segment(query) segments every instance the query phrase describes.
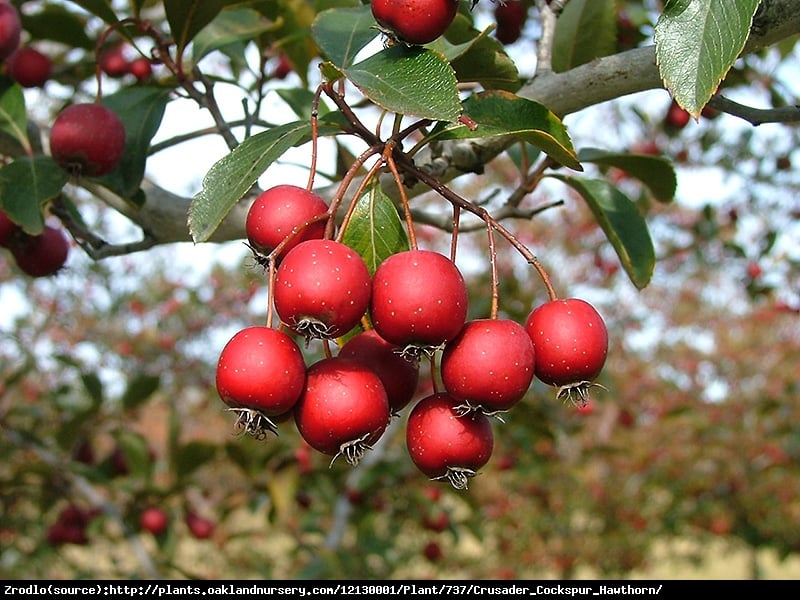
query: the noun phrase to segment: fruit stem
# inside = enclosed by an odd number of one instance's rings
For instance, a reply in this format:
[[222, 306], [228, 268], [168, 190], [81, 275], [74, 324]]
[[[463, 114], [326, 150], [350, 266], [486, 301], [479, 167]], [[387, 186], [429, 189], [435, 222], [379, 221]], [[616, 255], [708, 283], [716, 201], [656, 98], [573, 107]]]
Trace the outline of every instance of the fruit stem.
[[499, 281], [497, 265], [497, 256], [494, 232], [492, 225], [487, 222], [487, 229], [491, 277], [491, 295], [490, 318], [495, 320], [498, 315], [499, 293]]

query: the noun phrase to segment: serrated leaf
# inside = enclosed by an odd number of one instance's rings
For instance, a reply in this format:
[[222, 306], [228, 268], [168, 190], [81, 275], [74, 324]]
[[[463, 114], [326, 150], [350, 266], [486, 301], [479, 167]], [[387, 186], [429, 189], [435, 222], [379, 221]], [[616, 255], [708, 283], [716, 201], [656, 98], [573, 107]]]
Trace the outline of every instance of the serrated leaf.
[[581, 171], [581, 166], [565, 126], [555, 114], [539, 103], [504, 91], [488, 91], [471, 95], [464, 103], [464, 114], [477, 123], [477, 128], [472, 129], [464, 125], [448, 124], [435, 128], [431, 137], [437, 139], [468, 139], [512, 135], [541, 149], [562, 165]]
[[564, 8], [557, 21], [554, 34], [552, 56], [552, 69], [557, 72], [562, 72], [586, 63], [600, 57], [610, 55], [616, 51], [616, 23], [617, 15], [616, 0], [571, 0]]
[[749, 35], [751, 23], [760, 0], [680, 0], [667, 3], [655, 26], [656, 61], [665, 86], [673, 95], [679, 105], [697, 118], [741, 52]]
[[353, 8], [337, 8], [321, 11], [316, 17], [311, 26], [312, 37], [324, 56], [340, 69], [350, 66], [359, 52], [379, 35], [379, 31], [375, 27], [375, 22], [369, 6], [361, 6]]
[[403, 45], [396, 45], [385, 49], [344, 70], [346, 76], [366, 96], [377, 105], [391, 112], [439, 121], [455, 122], [462, 112], [455, 73], [449, 63], [439, 54], [423, 47], [407, 47]]
[[655, 252], [652, 240], [646, 223], [633, 201], [606, 180], [577, 178], [556, 174], [551, 176], [569, 185], [578, 192], [587, 203], [607, 238], [614, 248], [626, 273], [637, 288], [642, 289], [649, 284], [655, 267]]
[[193, 441], [178, 447], [174, 462], [175, 467], [178, 477], [185, 478], [212, 459], [216, 453], [217, 449], [216, 445], [205, 442], [197, 441]]
[[194, 39], [192, 47], [192, 58], [195, 63], [199, 62], [202, 58], [215, 50], [232, 43], [249, 41], [272, 27], [271, 23], [262, 17], [257, 11], [250, 9], [225, 10], [207, 26], [200, 31]]
[[0, 205], [10, 218], [31, 235], [41, 234], [44, 229], [44, 219], [42, 206], [57, 196], [68, 181], [68, 177], [65, 171], [59, 167], [50, 156], [40, 155], [33, 158], [21, 157], [0, 168]]
[[580, 150], [578, 156], [581, 162], [590, 162], [596, 164], [620, 169], [643, 183], [650, 191], [657, 201], [665, 203], [671, 202], [674, 198], [677, 186], [677, 177], [671, 162], [661, 157], [641, 154], [619, 153], [612, 153], [596, 148], [585, 148]]
[[177, 46], [177, 56], [182, 56], [186, 47], [203, 28], [210, 23], [220, 12], [225, 4], [224, 0], [164, 0], [164, 8], [171, 32]]
[[358, 199], [352, 215], [342, 234], [342, 242], [354, 249], [365, 261], [372, 275], [385, 259], [398, 252], [408, 250], [410, 246], [406, 231], [397, 209], [390, 198], [382, 190], [377, 181], [373, 181], [365, 193]]
[[143, 374], [139, 374], [129, 381], [121, 399], [121, 403], [125, 409], [131, 409], [147, 401], [158, 388], [160, 385], [160, 377], [158, 376]]
[[11, 79], [5, 76], [0, 76], [0, 129], [8, 134], [21, 144], [24, 149], [29, 150], [31, 146], [27, 133], [27, 115], [23, 89]]
[[126, 132], [125, 149], [118, 165], [109, 174], [97, 179], [104, 185], [122, 197], [129, 199], [134, 197], [138, 191], [145, 171], [148, 150], [152, 139], [161, 125], [165, 110], [171, 94], [171, 90], [155, 86], [135, 85], [103, 97], [103, 105], [113, 110], [122, 120]]
[[192, 200], [189, 211], [189, 229], [195, 243], [204, 242], [211, 236], [236, 203], [249, 191], [257, 180], [270, 165], [277, 160], [289, 149], [311, 134], [310, 122], [296, 121], [258, 133], [246, 139], [230, 153], [215, 163], [204, 177], [201, 190]]

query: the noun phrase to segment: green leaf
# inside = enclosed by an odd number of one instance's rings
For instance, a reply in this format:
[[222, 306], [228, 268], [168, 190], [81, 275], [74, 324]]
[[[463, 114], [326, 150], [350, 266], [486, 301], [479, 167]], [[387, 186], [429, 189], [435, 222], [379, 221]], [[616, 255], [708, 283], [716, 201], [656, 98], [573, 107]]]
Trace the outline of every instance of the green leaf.
[[164, 8], [171, 32], [177, 46], [177, 55], [182, 56], [186, 47], [203, 28], [210, 23], [220, 12], [225, 5], [224, 0], [164, 0]]
[[336, 8], [323, 11], [319, 13], [313, 22], [311, 28], [312, 37], [322, 53], [335, 65], [340, 68], [345, 68], [351, 65], [359, 52], [379, 35], [369, 5], [353, 8]]
[[[20, 15], [24, 30], [29, 34], [32, 40], [49, 40], [61, 43], [70, 48], [82, 48], [88, 50], [94, 50], [96, 42], [86, 34], [86, 19], [72, 11], [67, 10], [65, 6], [47, 3], [42, 6], [35, 12]], [[105, 17], [115, 18], [112, 12]]]
[[137, 479], [148, 479], [152, 474], [154, 465], [149, 445], [146, 439], [140, 434], [127, 430], [118, 431], [117, 438], [117, 445], [122, 453], [129, 475]]
[[81, 7], [90, 13], [100, 18], [108, 24], [112, 24], [117, 23], [118, 19], [111, 5], [111, 0], [71, 0], [71, 2]]
[[125, 149], [118, 165], [112, 172], [97, 179], [123, 198], [131, 199], [136, 195], [144, 175], [148, 150], [153, 137], [160, 127], [171, 92], [170, 89], [153, 86], [134, 85], [104, 97], [103, 104], [114, 111], [122, 120], [126, 133]]
[[158, 388], [160, 385], [160, 376], [144, 374], [139, 374], [130, 380], [122, 396], [121, 401], [124, 408], [128, 409], [133, 408], [147, 401]]
[[624, 269], [632, 282], [639, 289], [643, 289], [650, 282], [655, 266], [655, 251], [646, 222], [633, 202], [618, 189], [605, 180], [591, 179], [582, 179], [556, 174], [551, 176], [573, 187], [584, 199], [592, 211], [596, 220], [605, 233], [607, 238], [614, 248]]
[[195, 63], [199, 62], [203, 57], [224, 46], [237, 42], [246, 42], [271, 29], [271, 24], [256, 11], [251, 9], [225, 10], [206, 27], [195, 36], [192, 48], [192, 58]]
[[471, 129], [465, 125], [455, 124], [443, 125], [434, 129], [431, 136], [436, 140], [482, 138], [503, 135], [512, 135], [541, 149], [562, 165], [580, 171], [582, 168], [565, 127], [557, 116], [538, 102], [519, 97], [511, 93], [502, 91], [488, 91], [471, 95], [464, 103], [464, 114], [477, 123], [477, 128]]
[[182, 478], [186, 477], [212, 459], [216, 453], [217, 448], [216, 445], [205, 442], [197, 441], [192, 441], [178, 448], [175, 459], [175, 468], [178, 476]]
[[8, 134], [21, 144], [24, 149], [30, 149], [30, 142], [27, 133], [27, 114], [24, 96], [22, 88], [7, 76], [0, 76], [0, 130]]
[[190, 232], [195, 243], [207, 241], [233, 207], [251, 188], [268, 167], [292, 147], [310, 136], [311, 130], [310, 122], [305, 121], [296, 121], [261, 132], [246, 139], [230, 153], [215, 163], [204, 177], [201, 190], [192, 200], [189, 211], [189, 224]]
[[655, 26], [656, 61], [666, 88], [671, 92], [679, 105], [697, 118], [741, 52], [749, 35], [750, 28], [759, 0], [681, 0], [674, 0], [667, 3]]
[[578, 157], [581, 162], [589, 162], [600, 165], [621, 169], [647, 186], [655, 199], [660, 202], [666, 203], [671, 202], [674, 198], [677, 186], [677, 177], [671, 162], [663, 158], [650, 155], [623, 153], [612, 153], [596, 148], [585, 148], [580, 150]]
[[104, 396], [103, 385], [101, 380], [96, 372], [87, 372], [81, 374], [81, 380], [92, 401], [93, 406], [96, 407], [100, 405], [103, 401]]
[[44, 230], [44, 219], [42, 207], [60, 193], [68, 179], [66, 172], [58, 166], [50, 156], [40, 155], [33, 158], [22, 157], [0, 168], [0, 205], [10, 218], [32, 236], [39, 234]]
[[365, 261], [371, 274], [387, 257], [410, 248], [409, 242], [403, 222], [393, 202], [382, 190], [378, 182], [374, 180], [365, 193], [358, 199], [352, 215], [342, 234], [342, 242], [354, 249]]
[[409, 47], [399, 44], [385, 49], [366, 59], [344, 70], [348, 79], [359, 88], [362, 93], [379, 106], [392, 112], [440, 121], [455, 122], [461, 113], [461, 106], [455, 73], [447, 60], [438, 53], [423, 47]]
[[[309, 121], [312, 117], [315, 94], [307, 88], [295, 87], [291, 88], [282, 88], [275, 90], [276, 94], [290, 107], [298, 118]], [[317, 107], [317, 114], [321, 117], [331, 112], [321, 97]]]
[[615, 52], [617, 47], [616, 30], [616, 21], [617, 17], [616, 0], [571, 0], [564, 8], [557, 21], [553, 40], [552, 67], [555, 72], [562, 72]]

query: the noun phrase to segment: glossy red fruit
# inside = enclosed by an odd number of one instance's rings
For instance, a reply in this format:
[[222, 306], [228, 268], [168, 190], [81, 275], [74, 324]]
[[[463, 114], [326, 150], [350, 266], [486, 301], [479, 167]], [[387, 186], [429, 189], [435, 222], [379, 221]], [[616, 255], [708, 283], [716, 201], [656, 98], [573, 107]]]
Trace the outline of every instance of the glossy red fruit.
[[[268, 254], [286, 239], [285, 244], [278, 254], [278, 258], [285, 256], [289, 251], [303, 241], [323, 238], [328, 219], [321, 220], [302, 228], [311, 219], [327, 213], [329, 207], [319, 195], [302, 187], [285, 184], [267, 189], [258, 196], [249, 209], [245, 224], [248, 241], [253, 248], [263, 253]], [[298, 229], [290, 239], [286, 240], [293, 232]]]
[[152, 64], [151, 60], [143, 56], [141, 56], [134, 59], [129, 63], [128, 70], [139, 82], [143, 82], [149, 79], [152, 75]]
[[496, 5], [494, 11], [495, 20], [497, 25], [495, 32], [496, 38], [504, 44], [510, 44], [516, 42], [520, 37], [526, 21], [528, 12], [527, 8], [520, 0], [510, 0], [503, 3], [501, 2]]
[[422, 45], [433, 41], [443, 35], [453, 21], [458, 9], [459, 0], [372, 0], [371, 7], [373, 16], [381, 28], [389, 35], [400, 41], [410, 45]]
[[477, 319], [466, 322], [459, 334], [445, 346], [441, 361], [441, 379], [449, 394], [466, 406], [478, 408], [489, 414], [509, 409], [522, 399], [529, 387], [534, 376], [535, 357], [533, 344], [525, 328], [511, 319]]
[[275, 308], [282, 321], [296, 332], [308, 338], [331, 338], [345, 334], [358, 324], [369, 306], [371, 283], [369, 271], [366, 264], [359, 254], [345, 244], [332, 240], [309, 240], [299, 244], [287, 253], [276, 271], [274, 298]]
[[0, 0], [0, 61], [6, 60], [19, 46], [21, 37], [21, 22], [19, 14], [16, 8], [6, 0]]
[[332, 462], [341, 454], [350, 465], [356, 465], [371, 446], [383, 435], [390, 418], [389, 404], [385, 390], [378, 375], [360, 362], [348, 358], [333, 357], [322, 359], [309, 367], [305, 389], [294, 410], [295, 423], [302, 438], [315, 450], [333, 456]]
[[47, 277], [55, 274], [63, 268], [68, 258], [70, 247], [70, 242], [62, 229], [46, 224], [42, 233], [35, 236], [26, 235], [16, 236], [10, 248], [18, 266], [23, 272], [31, 277]]
[[12, 221], [4, 211], [0, 210], [0, 246], [7, 247], [12, 243], [13, 238], [21, 229], [17, 224]]
[[668, 126], [675, 129], [682, 129], [688, 124], [691, 119], [690, 113], [681, 107], [677, 102], [673, 100], [668, 108], [665, 118], [665, 121]]
[[211, 520], [204, 517], [193, 511], [188, 511], [185, 516], [185, 522], [192, 536], [196, 539], [208, 539], [212, 537], [216, 528], [216, 524]]
[[303, 355], [296, 342], [288, 335], [276, 329], [263, 326], [251, 326], [237, 332], [226, 344], [220, 354], [216, 370], [216, 387], [221, 400], [239, 415], [237, 423], [245, 432], [262, 439], [268, 431], [275, 431], [274, 420], [290, 412], [298, 401], [305, 385], [306, 367]]
[[439, 392], [428, 396], [419, 401], [409, 414], [406, 433], [406, 446], [413, 462], [422, 473], [433, 479], [447, 479], [457, 489], [466, 489], [469, 481], [489, 460], [493, 451], [494, 439], [490, 419], [480, 411], [462, 412], [455, 407], [460, 402], [448, 394]]
[[607, 329], [602, 317], [592, 305], [582, 299], [570, 298], [546, 302], [532, 311], [526, 321], [525, 327], [533, 342], [535, 354], [535, 376], [546, 384], [559, 387], [559, 396], [570, 398], [576, 392], [582, 404], [586, 404], [586, 389], [600, 373], [606, 360], [608, 345]]
[[60, 112], [53, 125], [50, 136], [50, 148], [52, 156], [61, 167], [74, 176], [98, 177], [107, 174], [117, 166], [124, 152], [126, 134], [122, 120], [110, 109], [98, 103], [82, 103], [70, 105]]
[[52, 72], [52, 62], [49, 57], [36, 49], [29, 46], [19, 48], [6, 60], [8, 75], [20, 85], [27, 88], [41, 87], [50, 79]]
[[114, 78], [122, 78], [130, 72], [130, 62], [124, 53], [122, 45], [108, 48], [101, 53], [99, 60], [101, 70], [108, 76]]
[[386, 340], [405, 349], [411, 355], [437, 348], [455, 337], [465, 323], [468, 306], [468, 293], [462, 274], [454, 263], [447, 257], [437, 252], [425, 250], [410, 250], [392, 255], [380, 264], [373, 276], [370, 314], [374, 328]]
[[151, 506], [144, 509], [141, 513], [139, 519], [139, 524], [142, 529], [149, 532], [154, 535], [160, 535], [166, 532], [169, 526], [169, 516], [161, 507]]
[[415, 359], [407, 359], [401, 356], [401, 348], [384, 340], [373, 328], [353, 336], [339, 350], [338, 356], [356, 360], [364, 364], [375, 372], [380, 378], [386, 391], [392, 414], [397, 414], [410, 403], [417, 388], [419, 377], [419, 361]]

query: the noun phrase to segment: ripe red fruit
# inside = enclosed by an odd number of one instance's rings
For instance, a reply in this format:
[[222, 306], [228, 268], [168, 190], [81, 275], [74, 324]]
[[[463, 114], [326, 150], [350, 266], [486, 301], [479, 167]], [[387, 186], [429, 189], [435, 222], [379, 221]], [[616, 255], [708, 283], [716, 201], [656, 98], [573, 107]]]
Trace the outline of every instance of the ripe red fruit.
[[149, 532], [154, 535], [161, 535], [168, 529], [169, 523], [169, 515], [161, 508], [155, 506], [151, 506], [144, 509], [140, 515], [139, 520], [139, 524], [142, 529]]
[[422, 473], [433, 479], [447, 479], [457, 489], [467, 489], [469, 479], [477, 474], [478, 470], [487, 463], [492, 454], [494, 442], [492, 427], [488, 417], [481, 412], [475, 411], [464, 413], [455, 408], [459, 402], [447, 393], [435, 393], [420, 400], [409, 414], [406, 433], [406, 446], [413, 462]]
[[125, 145], [125, 128], [119, 117], [111, 110], [100, 104], [94, 103], [72, 104], [59, 113], [54, 122], [50, 136], [50, 148], [52, 156], [60, 166], [74, 176], [98, 177], [106, 174], [119, 164]]
[[359, 361], [374, 371], [380, 378], [384, 386], [392, 413], [397, 414], [409, 404], [416, 390], [419, 378], [419, 360], [409, 360], [400, 355], [401, 348], [384, 340], [373, 328], [353, 336], [339, 350], [338, 356]]
[[21, 21], [17, 9], [6, 0], [0, 1], [0, 62], [6, 59], [19, 47], [21, 36]]
[[108, 76], [114, 78], [120, 78], [126, 75], [130, 72], [130, 62], [124, 54], [122, 45], [109, 48], [101, 53], [99, 60], [101, 70]]
[[520, 401], [527, 391], [534, 376], [535, 357], [533, 344], [525, 328], [511, 319], [476, 319], [465, 323], [459, 334], [445, 346], [441, 361], [441, 375], [444, 386], [452, 397], [471, 408], [479, 408], [488, 414], [507, 410]]
[[192, 536], [196, 539], [207, 539], [212, 537], [216, 527], [214, 522], [192, 511], [188, 511], [185, 516], [185, 522]]
[[299, 244], [287, 253], [276, 271], [274, 298], [275, 308], [282, 321], [295, 331], [307, 338], [330, 338], [345, 334], [360, 322], [368, 307], [371, 291], [371, 282], [368, 268], [361, 256], [345, 244], [331, 240], [309, 240]]
[[52, 71], [52, 62], [50, 58], [33, 47], [27, 46], [18, 48], [6, 61], [8, 75], [23, 87], [30, 88], [43, 86], [50, 78]]
[[465, 323], [468, 306], [468, 295], [464, 279], [456, 265], [447, 257], [437, 252], [425, 250], [409, 250], [392, 255], [381, 263], [373, 275], [372, 296], [370, 303], [370, 314], [374, 327], [384, 339], [403, 348], [405, 352], [411, 355], [434, 350], [456, 336]]
[[432, 541], [426, 544], [423, 549], [423, 556], [431, 562], [437, 562], [441, 560], [444, 556], [443, 550], [442, 550], [440, 545], [436, 542]]
[[677, 102], [673, 100], [668, 109], [665, 118], [665, 123], [670, 127], [676, 129], [682, 129], [688, 124], [691, 118], [690, 113], [681, 107]]
[[[319, 195], [302, 187], [291, 185], [278, 185], [263, 192], [259, 195], [249, 209], [245, 224], [248, 241], [255, 250], [268, 254], [289, 236], [296, 228], [300, 228], [311, 219], [327, 213], [329, 207]], [[301, 242], [313, 239], [322, 239], [326, 229], [327, 218], [311, 224], [300, 230], [288, 240], [277, 256], [282, 257]]]
[[15, 234], [21, 230], [19, 226], [10, 219], [4, 211], [0, 210], [0, 246], [5, 247], [9, 247]]
[[18, 266], [23, 272], [32, 277], [46, 277], [56, 274], [65, 264], [69, 255], [70, 245], [69, 241], [62, 229], [46, 224], [42, 233], [33, 237], [26, 234], [16, 236], [10, 248]]
[[520, 0], [510, 0], [512, 1], [501, 2], [497, 4], [494, 10], [494, 14], [497, 27], [495, 31], [495, 35], [498, 40], [504, 44], [510, 44], [515, 42], [519, 39], [527, 17], [528, 11], [526, 6]]
[[410, 45], [422, 45], [433, 41], [443, 35], [454, 19], [458, 9], [459, 0], [372, 0], [371, 5], [372, 14], [379, 25], [387, 34], [400, 41]]
[[86, 545], [89, 541], [86, 529], [90, 522], [98, 514], [93, 510], [88, 510], [73, 504], [69, 504], [60, 511], [57, 520], [47, 529], [47, 540], [50, 545], [56, 546], [66, 544]]
[[341, 454], [350, 465], [356, 465], [365, 453], [384, 433], [390, 418], [390, 411], [387, 396], [380, 379], [372, 370], [355, 360], [339, 357], [323, 358], [309, 367], [305, 389], [294, 410], [295, 423], [302, 438], [315, 450], [333, 456], [332, 462]]
[[525, 327], [533, 342], [535, 354], [535, 376], [547, 384], [559, 387], [558, 396], [572, 399], [572, 393], [577, 394], [581, 404], [585, 405], [587, 389], [602, 370], [607, 356], [608, 338], [606, 326], [601, 316], [592, 305], [581, 299], [571, 298], [546, 302], [532, 311], [526, 321]]
[[272, 77], [278, 79], [283, 79], [287, 77], [294, 69], [294, 68], [287, 54], [281, 53], [278, 57], [278, 62], [274, 69], [272, 73]]
[[141, 56], [129, 62], [128, 71], [140, 82], [145, 81], [151, 77], [152, 73], [152, 63], [150, 59]]
[[262, 326], [251, 326], [237, 332], [226, 344], [220, 354], [216, 371], [216, 387], [222, 401], [240, 415], [236, 423], [247, 433], [262, 439], [268, 431], [275, 432], [275, 426], [269, 417], [279, 417], [292, 410], [299, 398], [305, 385], [306, 365], [300, 348], [290, 336], [276, 329]]

